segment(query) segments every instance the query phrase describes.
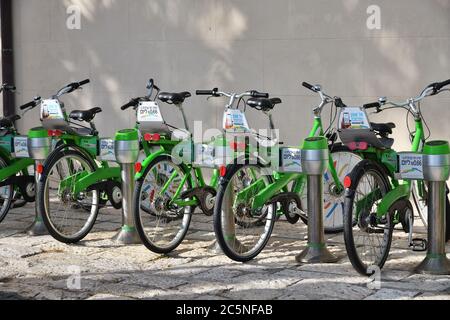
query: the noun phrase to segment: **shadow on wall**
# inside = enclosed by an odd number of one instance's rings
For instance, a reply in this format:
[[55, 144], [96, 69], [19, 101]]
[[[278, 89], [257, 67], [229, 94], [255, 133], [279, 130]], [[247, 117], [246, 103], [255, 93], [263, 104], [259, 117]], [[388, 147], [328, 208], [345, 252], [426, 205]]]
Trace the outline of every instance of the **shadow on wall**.
[[[88, 74], [93, 82], [84, 92], [67, 97], [68, 105], [85, 108], [99, 105], [106, 111], [97, 119], [101, 133], [111, 135], [118, 128], [134, 125], [134, 115], [121, 113], [119, 106], [131, 97], [145, 94], [145, 85], [149, 77], [155, 78], [163, 90], [174, 91], [219, 88], [240, 91], [254, 89], [265, 91], [282, 98], [286, 102], [275, 110], [276, 123], [281, 127], [282, 137], [286, 143], [295, 144], [306, 135], [312, 122], [312, 110], [318, 99], [300, 86], [301, 81], [320, 83], [329, 94], [342, 96], [349, 104], [359, 105], [383, 96], [402, 99], [417, 93], [428, 83], [450, 77], [450, 49], [449, 26], [450, 0], [434, 0], [431, 5], [418, 0], [378, 1], [382, 11], [383, 29], [371, 31], [366, 28], [367, 8], [374, 1], [364, 0], [315, 1], [281, 0], [276, 2], [269, 0], [94, 0], [34, 1], [47, 4], [34, 9], [48, 11], [49, 37], [43, 41], [43, 46], [53, 45], [58, 55], [48, 50], [48, 57], [39, 58], [44, 75], [60, 85]], [[203, 120], [206, 126], [220, 127], [224, 101], [215, 99], [207, 103], [204, 98], [194, 97], [185, 104], [189, 120]], [[74, 5], [79, 6], [81, 14], [81, 30], [66, 29], [67, 9]], [[163, 110], [168, 122], [182, 126], [180, 116], [169, 106]], [[379, 119], [404, 123], [404, 113], [394, 112], [380, 115]], [[249, 119], [252, 126], [261, 128], [267, 125], [265, 118], [252, 111]], [[398, 140], [400, 146], [406, 145], [407, 135]], [[447, 103], [445, 99], [440, 97], [436, 100], [439, 105]], [[400, 124], [397, 135], [407, 131]], [[26, 79], [28, 68], [23, 68], [22, 78]], [[435, 133], [449, 134], [443, 128]], [[58, 65], [46, 69], [45, 64]], [[44, 55], [35, 49], [36, 56]], [[66, 70], [55, 75], [55, 70]]]

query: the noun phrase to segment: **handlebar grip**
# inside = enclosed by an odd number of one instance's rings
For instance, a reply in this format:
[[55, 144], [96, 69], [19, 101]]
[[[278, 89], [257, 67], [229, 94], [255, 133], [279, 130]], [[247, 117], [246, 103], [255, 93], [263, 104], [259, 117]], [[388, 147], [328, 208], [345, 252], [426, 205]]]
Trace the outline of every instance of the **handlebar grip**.
[[374, 102], [376, 103], [371, 103], [363, 105], [364, 110], [365, 109], [369, 109], [380, 108], [381, 106], [382, 105], [378, 102]]
[[130, 102], [126, 104], [121, 107], [121, 110], [124, 111], [128, 109], [137, 105], [139, 101], [137, 100], [139, 99], [134, 99], [130, 100]]
[[86, 79], [78, 83], [79, 86], [83, 86], [90, 83], [90, 79]]
[[255, 98], [267, 98], [265, 99], [269, 98], [269, 94], [267, 93], [262, 93], [255, 91], [252, 92], [252, 97]]
[[212, 90], [197, 90], [196, 93], [196, 95], [201, 96], [210, 96], [214, 95], [214, 91]]
[[23, 110], [33, 107], [33, 109], [36, 105], [36, 101], [32, 101], [28, 103], [23, 105], [20, 107], [18, 108], [23, 111]]
[[338, 108], [345, 108], [347, 107], [344, 103], [341, 98], [337, 97], [335, 99], [335, 106]]
[[306, 82], [304, 82], [303, 81], [302, 86], [314, 92], [316, 92], [315, 87], [312, 85]]
[[439, 83], [438, 82], [435, 86], [436, 91], [440, 91], [443, 88], [449, 85], [450, 85], [450, 79], [443, 82]]

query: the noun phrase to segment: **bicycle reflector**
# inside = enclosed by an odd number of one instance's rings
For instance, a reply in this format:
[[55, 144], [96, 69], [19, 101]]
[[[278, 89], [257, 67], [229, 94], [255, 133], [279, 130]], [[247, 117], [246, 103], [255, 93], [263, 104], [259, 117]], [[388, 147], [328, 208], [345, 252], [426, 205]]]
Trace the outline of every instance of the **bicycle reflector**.
[[42, 174], [44, 170], [44, 166], [42, 164], [38, 164], [36, 168], [36, 170], [38, 174]]
[[145, 134], [144, 136], [144, 140], [148, 142], [157, 142], [161, 140], [161, 138], [160, 134]]
[[135, 166], [135, 171], [136, 173], [140, 173], [142, 170], [142, 164], [140, 163], [136, 163]]
[[226, 166], [221, 166], [219, 170], [220, 171], [220, 175], [221, 177], [225, 177], [227, 170]]
[[53, 137], [59, 137], [63, 135], [63, 131], [59, 130], [48, 130], [48, 136]]
[[346, 176], [344, 180], [344, 187], [347, 189], [351, 187], [352, 183], [352, 181], [350, 177], [348, 176]]

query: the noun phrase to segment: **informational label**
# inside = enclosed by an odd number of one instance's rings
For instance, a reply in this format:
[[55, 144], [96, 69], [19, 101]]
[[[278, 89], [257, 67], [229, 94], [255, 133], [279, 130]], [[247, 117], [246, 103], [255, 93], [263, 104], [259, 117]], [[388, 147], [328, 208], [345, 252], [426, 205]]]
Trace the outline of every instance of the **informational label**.
[[157, 103], [153, 101], [143, 101], [145, 102], [140, 102], [137, 111], [137, 118], [138, 122], [163, 122], [163, 118], [159, 107]]
[[340, 119], [340, 129], [370, 129], [370, 124], [366, 112], [362, 109], [358, 107], [348, 107], [343, 109], [342, 108]]
[[398, 159], [399, 157], [399, 175], [400, 179], [411, 180], [420, 180], [424, 179], [423, 164], [423, 155], [419, 154], [411, 153], [400, 153]]
[[21, 137], [14, 137], [14, 153], [16, 158], [29, 158], [28, 143], [28, 137], [24, 136], [19, 136]]
[[100, 153], [99, 158], [103, 161], [114, 161], [116, 160], [115, 153], [115, 143], [113, 139], [101, 139], [100, 142]]
[[301, 173], [302, 173], [302, 164], [301, 149], [295, 148], [281, 148], [280, 151], [280, 171], [284, 172]]
[[236, 109], [229, 109], [224, 115], [223, 127], [225, 131], [232, 132], [249, 132], [250, 130], [245, 114], [240, 110]]
[[42, 101], [41, 110], [41, 119], [44, 120], [65, 120], [63, 111], [61, 105], [59, 101], [55, 99], [50, 99], [52, 100], [44, 100]]

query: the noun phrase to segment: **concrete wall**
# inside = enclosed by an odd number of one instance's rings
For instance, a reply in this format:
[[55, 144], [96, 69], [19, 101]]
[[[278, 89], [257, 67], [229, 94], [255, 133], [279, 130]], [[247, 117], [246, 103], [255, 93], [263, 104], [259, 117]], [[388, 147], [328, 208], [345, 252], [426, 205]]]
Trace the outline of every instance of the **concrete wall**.
[[[307, 134], [312, 122], [312, 107], [319, 100], [299, 85], [303, 81], [322, 84], [328, 94], [341, 96], [349, 105], [371, 102], [380, 95], [402, 100], [417, 93], [427, 84], [450, 78], [450, 0], [276, 0], [14, 0], [16, 84], [20, 91], [18, 103], [26, 102], [36, 95], [48, 96], [66, 83], [90, 77], [92, 84], [82, 91], [65, 98], [68, 109], [101, 106], [105, 112], [96, 120], [103, 135], [110, 135], [118, 129], [132, 126], [135, 118], [131, 111], [121, 112], [119, 107], [131, 97], [145, 94], [145, 82], [152, 76], [161, 88], [168, 91], [220, 88], [229, 91], [262, 90], [282, 98], [285, 102], [273, 113], [287, 143], [295, 144]], [[450, 139], [450, 93], [427, 100], [422, 111], [433, 129], [433, 137]], [[194, 97], [186, 103], [189, 119], [206, 121], [206, 126], [220, 127], [223, 102]], [[399, 125], [396, 135], [399, 149], [408, 141], [404, 111], [391, 111], [376, 116], [373, 120], [396, 121]], [[82, 9], [81, 30], [67, 30], [67, 7], [75, 3]], [[367, 8], [374, 3], [381, 8], [381, 30], [369, 30]], [[39, 123], [37, 111], [21, 124], [23, 131]], [[255, 127], [262, 127], [265, 119], [256, 112], [250, 112], [250, 122]], [[178, 116], [168, 105], [166, 113], [171, 122], [182, 125]]]

